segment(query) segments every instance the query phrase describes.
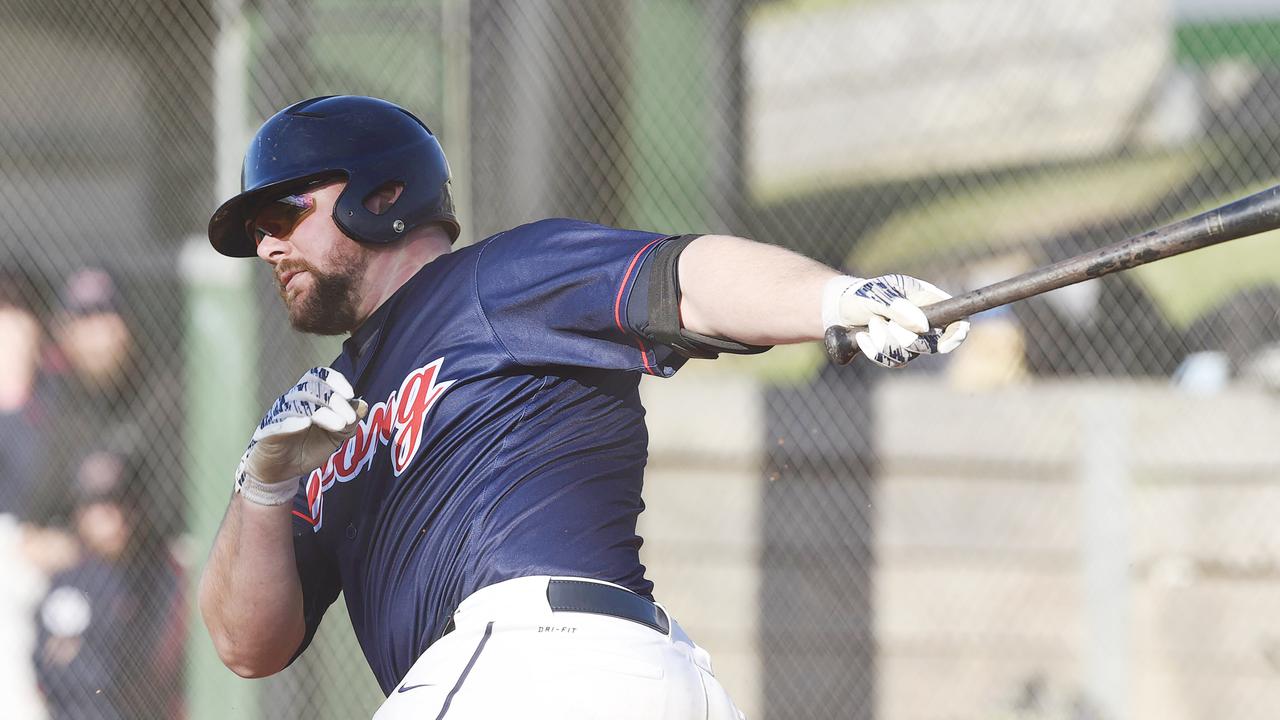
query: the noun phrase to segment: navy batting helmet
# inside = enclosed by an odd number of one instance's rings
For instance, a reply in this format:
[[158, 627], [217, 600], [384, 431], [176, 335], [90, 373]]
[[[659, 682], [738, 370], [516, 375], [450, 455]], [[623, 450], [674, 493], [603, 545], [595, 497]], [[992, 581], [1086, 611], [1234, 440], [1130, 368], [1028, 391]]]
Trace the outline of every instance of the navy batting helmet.
[[[449, 168], [439, 141], [422, 121], [399, 106], [383, 100], [360, 96], [326, 96], [303, 101], [288, 107], [269, 118], [255, 134], [244, 159], [241, 193], [222, 204], [212, 215], [207, 233], [215, 250], [231, 257], [254, 257], [257, 243], [249, 224], [264, 204], [326, 182], [345, 178], [347, 185], [334, 204], [333, 219], [342, 231], [357, 241], [368, 243], [392, 243], [417, 226], [433, 222], [443, 224], [453, 241], [460, 232], [449, 189]], [[390, 182], [404, 185], [396, 202], [382, 214], [372, 212], [364, 206], [367, 197]]]

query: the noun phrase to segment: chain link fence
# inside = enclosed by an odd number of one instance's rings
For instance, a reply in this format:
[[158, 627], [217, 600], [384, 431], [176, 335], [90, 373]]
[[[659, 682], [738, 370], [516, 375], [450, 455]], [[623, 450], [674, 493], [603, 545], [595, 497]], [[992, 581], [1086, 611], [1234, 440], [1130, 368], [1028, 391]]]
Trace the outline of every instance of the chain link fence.
[[[307, 367], [330, 360], [338, 345], [289, 332], [267, 273], [247, 261], [233, 269], [200, 253], [211, 208], [236, 189], [239, 156], [253, 128], [280, 107], [310, 95], [359, 92], [405, 104], [437, 131], [451, 160], [465, 243], [540, 217], [561, 215], [664, 232], [730, 232], [796, 249], [857, 275], [907, 271], [957, 292], [981, 285], [1245, 196], [1280, 178], [1280, 4], [1239, 0], [608, 0], [130, 0], [0, 0], [0, 371], [0, 552], [8, 569], [0, 594], [6, 717], [369, 717], [382, 699], [336, 603], [310, 652], [268, 681], [239, 681], [215, 662], [194, 609], [193, 584], [230, 490], [230, 474], [257, 411]], [[777, 348], [763, 357], [691, 364], [673, 381], [645, 380], [655, 447], [642, 527], [657, 594], [717, 659], [720, 675], [751, 718], [969, 718], [1273, 718], [1280, 708], [1280, 627], [1269, 610], [1280, 593], [1275, 391], [1280, 385], [1280, 252], [1269, 234], [1055, 292], [977, 317], [965, 348], [898, 373], [826, 365], [818, 347]]]

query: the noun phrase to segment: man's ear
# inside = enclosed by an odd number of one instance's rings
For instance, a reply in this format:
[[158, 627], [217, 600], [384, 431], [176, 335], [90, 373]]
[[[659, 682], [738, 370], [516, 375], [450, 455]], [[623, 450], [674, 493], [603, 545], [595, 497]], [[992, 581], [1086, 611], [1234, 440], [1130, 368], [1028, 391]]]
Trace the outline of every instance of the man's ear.
[[404, 188], [404, 183], [397, 181], [388, 181], [377, 188], [364, 198], [363, 203], [365, 208], [376, 215], [381, 215], [387, 212], [399, 198]]

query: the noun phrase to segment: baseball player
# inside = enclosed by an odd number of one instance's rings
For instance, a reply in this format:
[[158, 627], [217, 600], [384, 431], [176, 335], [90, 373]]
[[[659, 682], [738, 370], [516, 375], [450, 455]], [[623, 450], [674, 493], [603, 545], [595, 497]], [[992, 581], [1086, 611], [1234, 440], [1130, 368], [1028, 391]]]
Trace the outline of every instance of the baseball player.
[[671, 235], [616, 229], [570, 219], [542, 219], [452, 251], [460, 227], [449, 194], [449, 169], [429, 128], [403, 108], [371, 97], [341, 96], [307, 99], [271, 116], [252, 139], [244, 164], [243, 192], [224, 203], [209, 221], [209, 240], [225, 256], [262, 258], [271, 266], [292, 325], [302, 332], [350, 335], [332, 366], [311, 369], [273, 404], [253, 434], [235, 474], [235, 489], [200, 585], [201, 611], [223, 663], [242, 676], [261, 677], [280, 671], [307, 648], [328, 606], [343, 592], [359, 643], [387, 699], [375, 718], [740, 718], [715, 676], [708, 656], [652, 596], [635, 535], [647, 439], [637, 385], [643, 374], [670, 376], [688, 359], [761, 351], [773, 344], [818, 340], [828, 325], [858, 326], [858, 347], [875, 363], [898, 368], [920, 353], [949, 352], [963, 341], [968, 323], [930, 329], [919, 306], [948, 296], [925, 282], [898, 274], [869, 280], [850, 277], [783, 249], [728, 236]]

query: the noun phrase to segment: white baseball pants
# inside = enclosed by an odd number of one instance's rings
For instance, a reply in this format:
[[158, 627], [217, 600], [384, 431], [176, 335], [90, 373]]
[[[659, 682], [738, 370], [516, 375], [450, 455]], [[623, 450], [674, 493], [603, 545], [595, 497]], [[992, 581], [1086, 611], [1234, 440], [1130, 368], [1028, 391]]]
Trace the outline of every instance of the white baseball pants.
[[453, 615], [454, 628], [425, 651], [376, 713], [374, 720], [473, 720], [516, 717], [534, 720], [743, 720], [712, 672], [709, 654], [692, 641], [672, 618], [667, 633], [628, 619], [585, 612], [553, 611], [548, 601], [548, 576], [513, 579], [478, 590], [465, 600]]

